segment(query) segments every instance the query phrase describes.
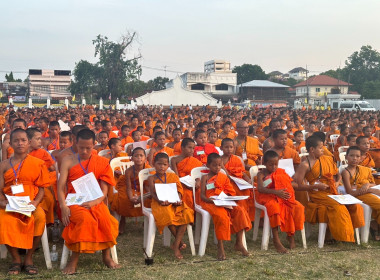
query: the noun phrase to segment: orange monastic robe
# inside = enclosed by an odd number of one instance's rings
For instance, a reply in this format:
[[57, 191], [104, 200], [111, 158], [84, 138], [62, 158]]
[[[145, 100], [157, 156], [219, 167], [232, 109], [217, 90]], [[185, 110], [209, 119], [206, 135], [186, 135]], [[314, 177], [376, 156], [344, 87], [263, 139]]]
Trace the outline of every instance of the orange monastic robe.
[[344, 206], [327, 196], [332, 194], [334, 195], [338, 194], [333, 176], [337, 174], [338, 171], [332, 157], [326, 156], [321, 156], [311, 168], [311, 171], [306, 173], [305, 178], [312, 186], [318, 179], [322, 183], [328, 184], [330, 188], [324, 191], [309, 191], [310, 202], [307, 204], [306, 211], [306, 221], [312, 223], [318, 222], [323, 223], [328, 223], [330, 231], [334, 239], [338, 241], [355, 242], [353, 228], [359, 228], [364, 226], [363, 208], [358, 204]]
[[[200, 204], [203, 209], [209, 212], [213, 219], [216, 236], [218, 240], [231, 240], [231, 234], [239, 232], [242, 230], [248, 231], [252, 226], [251, 221], [247, 212], [244, 208], [238, 205], [230, 209], [223, 207], [216, 206], [214, 203], [207, 203], [201, 200]], [[209, 179], [206, 184], [206, 195], [208, 198], [215, 195], [219, 195], [222, 191], [228, 195], [235, 195], [234, 189], [226, 175], [221, 172]]]
[[363, 161], [359, 164], [362, 166], [373, 168], [375, 167], [375, 163], [371, 155], [367, 152], [365, 157]]
[[[351, 187], [354, 183], [356, 177], [356, 185], [359, 190], [363, 185], [368, 183], [372, 184], [376, 182], [375, 181], [372, 174], [372, 170], [370, 168], [362, 166], [358, 166], [358, 175], [355, 174], [354, 176], [350, 178]], [[372, 208], [372, 217], [376, 220], [379, 225], [380, 223], [380, 198], [377, 196], [370, 193], [369, 193], [362, 195], [356, 197]]]
[[335, 156], [330, 152], [326, 146], [323, 146], [323, 147], [324, 154], [322, 155], [333, 157]]
[[301, 161], [298, 153], [294, 149], [290, 148], [287, 146], [286, 145], [282, 153], [279, 154], [280, 159], [293, 159], [293, 164], [300, 164]]
[[173, 148], [174, 152], [174, 155], [180, 155], [182, 150], [181, 147], [181, 143], [183, 142], [179, 141], [181, 142], [176, 143]]
[[[10, 212], [5, 212], [5, 209], [0, 209], [0, 244], [5, 244], [13, 247], [27, 249], [31, 249], [33, 244], [33, 236], [42, 236], [46, 222], [45, 214], [42, 208], [38, 205], [31, 217], [16, 213]], [[50, 184], [48, 172], [43, 161], [32, 156], [28, 155], [24, 160], [18, 174], [18, 184], [23, 184], [24, 192], [14, 195], [17, 196], [29, 196], [33, 201], [38, 193], [38, 187], [48, 187]], [[4, 174], [4, 187], [2, 190], [4, 194], [12, 196], [11, 185], [15, 185], [15, 176], [11, 167]], [[14, 167], [16, 171], [19, 166], [19, 164]]]
[[304, 147], [305, 147], [305, 141], [301, 141], [301, 143], [299, 145], [297, 144], [294, 145], [295, 150], [299, 153], [301, 153], [301, 148]]
[[[255, 211], [253, 193], [252, 189], [240, 190], [236, 184], [232, 181], [230, 180], [231, 183], [234, 188], [236, 195], [241, 196], [249, 196], [249, 198], [245, 200], [238, 201], [237, 203], [246, 210], [249, 215], [251, 221], [255, 221]], [[245, 167], [241, 160], [241, 159], [237, 157], [239, 156], [231, 155], [228, 161], [224, 167], [232, 176], [243, 179], [243, 174], [245, 171]]]
[[[173, 225], [177, 226], [182, 225], [192, 224], [194, 221], [194, 211], [184, 202], [179, 206], [174, 206], [171, 204], [167, 206], [163, 206], [159, 204], [157, 200], [153, 199], [151, 205], [152, 213], [154, 217], [158, 231], [162, 234], [163, 230], [166, 226]], [[180, 198], [183, 194], [183, 188], [178, 176], [174, 173], [166, 173], [166, 182], [165, 183], [176, 183], [178, 192], [180, 194]], [[154, 183], [163, 183], [155, 174], [155, 178]], [[164, 180], [165, 178], [160, 178]]]
[[[177, 169], [179, 177], [183, 177], [191, 174], [191, 170], [197, 167], [200, 167], [204, 164], [197, 159], [193, 157], [186, 157], [181, 161], [177, 163]], [[192, 188], [186, 187], [188, 186], [183, 185], [183, 191], [182, 200], [192, 209], [194, 209], [194, 205], [193, 194]], [[199, 202], [199, 194], [200, 190], [198, 188], [196, 191], [196, 201]]]
[[123, 148], [126, 144], [130, 143], [132, 143], [135, 141], [131, 138], [133, 137], [128, 136], [126, 137], [122, 139], [121, 140], [121, 144]]
[[[136, 217], [143, 216], [142, 207], [135, 207], [135, 205], [131, 203], [127, 194], [126, 175], [121, 175], [118, 180], [115, 187], [118, 192], [113, 195], [111, 206], [111, 211], [115, 211], [120, 215], [126, 217]], [[138, 172], [132, 172], [133, 176], [130, 177], [132, 190], [133, 194], [139, 196], [141, 195]], [[151, 198], [144, 201], [144, 207], [151, 208]], [[143, 168], [151, 168], [147, 163]], [[147, 188], [143, 188], [145, 189], [144, 193], [148, 192]], [[129, 168], [133, 170], [133, 166]]]
[[[118, 234], [118, 223], [116, 219], [111, 216], [107, 206], [102, 201], [101, 203], [93, 207], [89, 210], [78, 205], [69, 206], [71, 213], [70, 220], [70, 224], [64, 228], [62, 236], [65, 241], [65, 244], [71, 251], [85, 253], [93, 253], [98, 250], [103, 250], [111, 247], [115, 245]], [[90, 159], [81, 162], [82, 166], [88, 169], [88, 172], [93, 172], [97, 181], [103, 181], [112, 186], [116, 184], [109, 164], [109, 160], [105, 158], [96, 155], [92, 155]], [[76, 193], [71, 182], [85, 175], [85, 172], [78, 163], [69, 170], [68, 179], [68, 193]]]
[[290, 194], [290, 198], [287, 201], [273, 194], [258, 193], [258, 202], [266, 207], [271, 227], [272, 228], [280, 226], [281, 232], [286, 232], [289, 236], [294, 235], [295, 232], [303, 229], [305, 219], [304, 206], [299, 202], [295, 200], [295, 192], [291, 184], [292, 179], [289, 177], [283, 169], [279, 168], [276, 171], [264, 178], [264, 182], [269, 184], [265, 187], [277, 190], [284, 189]]
[[47, 150], [58, 150], [60, 149], [59, 142], [59, 136], [58, 138], [54, 140], [48, 145]]
[[256, 164], [256, 160], [263, 156], [262, 152], [259, 148], [259, 140], [256, 138], [251, 137], [247, 136], [246, 139], [246, 143], [244, 148], [244, 146], [237, 146], [234, 154], [241, 157], [245, 147], [245, 152], [247, 153], [247, 161], [248, 165], [255, 166]]
[[[54, 222], [54, 213], [55, 199], [52, 190], [49, 188], [45, 188], [44, 196], [40, 204], [40, 205], [45, 212], [46, 214], [46, 224], [53, 224]], [[50, 154], [45, 150], [40, 148], [32, 151], [28, 154], [30, 155], [40, 159], [43, 160], [48, 170], [55, 163]], [[48, 172], [50, 179], [50, 185], [48, 186], [54, 186], [57, 182], [56, 171], [52, 171], [54, 172]]]

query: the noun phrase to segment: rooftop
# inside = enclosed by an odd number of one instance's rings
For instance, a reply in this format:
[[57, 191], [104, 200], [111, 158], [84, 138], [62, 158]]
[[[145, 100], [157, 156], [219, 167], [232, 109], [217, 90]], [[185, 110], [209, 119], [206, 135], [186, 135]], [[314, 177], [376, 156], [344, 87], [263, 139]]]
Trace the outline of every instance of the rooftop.
[[267, 80], [252, 80], [252, 81], [241, 84], [241, 87], [263, 87], [280, 88], [289, 88], [289, 86], [277, 83], [272, 82]]
[[348, 86], [352, 85], [344, 81], [336, 79], [332, 77], [325, 75], [318, 75], [309, 78], [306, 80], [295, 85], [294, 87], [301, 87], [309, 85], [310, 86]]
[[302, 72], [300, 71], [306, 72], [307, 70], [302, 67], [297, 67], [289, 71], [289, 73], [293, 73]]

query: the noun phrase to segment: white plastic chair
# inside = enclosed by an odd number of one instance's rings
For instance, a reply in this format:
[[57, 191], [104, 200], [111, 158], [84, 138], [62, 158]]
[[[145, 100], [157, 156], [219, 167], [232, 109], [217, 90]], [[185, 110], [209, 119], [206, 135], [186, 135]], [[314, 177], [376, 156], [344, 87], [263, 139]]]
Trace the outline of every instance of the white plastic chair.
[[339, 134], [333, 134], [331, 135], [330, 136], [330, 141], [332, 145], [332, 148], [334, 148], [335, 144], [336, 146], [337, 140], [340, 136]]
[[305, 152], [307, 153], [300, 153], [299, 156], [301, 158], [309, 155], [309, 153]]
[[[68, 258], [70, 251], [64, 243], [63, 247], [61, 259], [60, 265], [60, 269], [62, 270], [66, 267]], [[111, 254], [111, 256], [113, 260], [117, 265], [118, 263], [118, 258], [116, 249], [116, 245], [114, 245], [114, 246], [110, 248]]]
[[119, 130], [115, 130], [111, 132], [115, 133], [118, 137], [119, 135]]
[[343, 153], [339, 153], [339, 160], [341, 165], [345, 165], [347, 164], [346, 157], [346, 152], [341, 152]]
[[305, 148], [307, 147], [301, 147], [300, 152], [300, 154], [308, 153], [307, 149]]
[[119, 167], [122, 175], [124, 175], [127, 168], [128, 168], [134, 164], [132, 161], [128, 161], [128, 162], [122, 160], [128, 160], [131, 158], [127, 156], [125, 157], [121, 157], [113, 158], [110, 163], [110, 166], [114, 174], [116, 168]]
[[146, 157], [148, 157], [150, 150], [151, 149], [146, 149], [145, 151]]
[[342, 146], [338, 148], [338, 152], [339, 154], [343, 152], [344, 152], [346, 151], [344, 150], [349, 148], [349, 146]]
[[[253, 189], [255, 208], [255, 217], [253, 233], [253, 240], [256, 241], [257, 239], [260, 220], [262, 210], [264, 213], [264, 221], [262, 239], [261, 249], [264, 250], [268, 250], [269, 238], [270, 238], [271, 230], [268, 214], [267, 215], [267, 210], [265, 206], [260, 204], [256, 201], [255, 192]], [[250, 174], [252, 181], [252, 185], [254, 185], [254, 178], [256, 177], [259, 170], [258, 166], [252, 166], [250, 169]], [[303, 244], [303, 248], [305, 249], [307, 248], [305, 230], [305, 226], [301, 231], [302, 240]]]
[[129, 146], [133, 146], [133, 142], [129, 143], [126, 143], [124, 146], [124, 150], [127, 154], [127, 152]]
[[[44, 256], [47, 269], [52, 269], [52, 264], [50, 254], [49, 246], [48, 241], [47, 231], [46, 224], [42, 236], [41, 240]], [[0, 248], [0, 255], [1, 259], [3, 259], [7, 257], [7, 249], [5, 245], [1, 245]]]
[[[209, 169], [206, 167], [199, 167], [192, 169], [191, 174], [193, 181], [193, 192], [194, 208], [196, 213], [195, 238], [195, 243], [199, 245], [198, 256], [204, 256], [209, 232], [209, 228], [211, 220], [211, 215], [199, 205], [196, 203], [195, 190], [195, 180], [200, 178], [207, 173], [202, 173], [202, 171]], [[245, 236], [245, 232], [243, 232], [243, 246], [247, 249], [246, 239]], [[215, 232], [214, 233], [214, 243], [217, 243]], [[224, 170], [220, 171], [225, 174]]]
[[106, 155], [111, 151], [108, 149], [107, 150], [103, 150], [98, 153], [98, 156], [104, 157]]
[[[146, 254], [148, 258], [152, 257], [154, 243], [156, 231], [156, 226], [153, 214], [151, 209], [144, 206], [144, 201], [143, 197], [144, 191], [144, 183], [155, 169], [153, 168], [149, 168], [139, 171], [139, 180], [141, 196], [141, 201], [142, 211], [144, 215], [144, 247], [146, 250]], [[192, 228], [189, 223], [187, 226], [187, 231], [192, 254], [194, 257], [195, 253], [195, 249], [193, 233]], [[164, 242], [164, 246], [170, 246], [170, 242], [171, 234], [167, 227], [164, 230], [164, 236], [163, 240]], [[172, 171], [168, 169], [168, 172], [174, 172]]]

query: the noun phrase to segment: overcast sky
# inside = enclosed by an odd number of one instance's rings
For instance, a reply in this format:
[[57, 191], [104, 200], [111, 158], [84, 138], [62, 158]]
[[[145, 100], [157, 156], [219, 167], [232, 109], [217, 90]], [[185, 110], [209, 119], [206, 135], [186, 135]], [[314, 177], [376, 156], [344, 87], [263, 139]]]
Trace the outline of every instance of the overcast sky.
[[[0, 71], [19, 71], [26, 72], [30, 69], [64, 69], [73, 70], [76, 62], [82, 59], [95, 62], [92, 40], [99, 34], [105, 35], [112, 40], [118, 40], [126, 30], [138, 31], [139, 43], [135, 48], [140, 48], [143, 59], [140, 63], [144, 66], [162, 69], [167, 66], [167, 75], [170, 79], [175, 76], [173, 72], [203, 71], [203, 62], [214, 59], [226, 59], [234, 66], [247, 63], [260, 65], [267, 73], [276, 70], [286, 72], [295, 67], [308, 65], [311, 74], [343, 66], [346, 58], [363, 45], [369, 45], [380, 51], [380, 1], [376, 0], [209, 0], [160, 0], [66, 0], [62, 1], [44, 0], [14, 0], [1, 2], [0, 25]], [[166, 72], [144, 68], [142, 80], [148, 80], [157, 76], [164, 76]], [[0, 72], [0, 81], [4, 80], [5, 72]], [[27, 73], [20, 73], [15, 76], [25, 78]]]

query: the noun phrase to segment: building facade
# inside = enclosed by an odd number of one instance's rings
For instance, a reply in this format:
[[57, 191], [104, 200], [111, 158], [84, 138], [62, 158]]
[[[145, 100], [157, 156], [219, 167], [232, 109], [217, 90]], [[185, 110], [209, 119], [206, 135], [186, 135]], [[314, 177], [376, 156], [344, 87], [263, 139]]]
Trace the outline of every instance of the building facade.
[[297, 67], [289, 71], [289, 78], [292, 78], [298, 81], [301, 80], [305, 80], [307, 76], [307, 70], [301, 67]]
[[48, 97], [52, 99], [62, 99], [70, 97], [71, 95], [68, 89], [71, 83], [71, 71], [67, 70], [50, 70], [30, 69], [28, 79], [30, 95], [33, 99], [47, 99]]

